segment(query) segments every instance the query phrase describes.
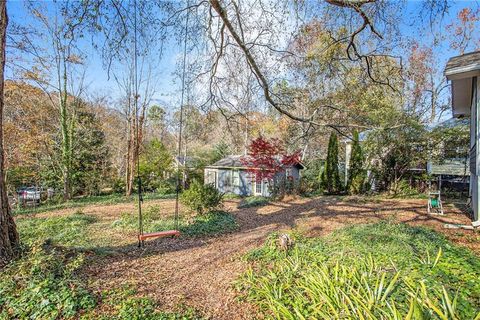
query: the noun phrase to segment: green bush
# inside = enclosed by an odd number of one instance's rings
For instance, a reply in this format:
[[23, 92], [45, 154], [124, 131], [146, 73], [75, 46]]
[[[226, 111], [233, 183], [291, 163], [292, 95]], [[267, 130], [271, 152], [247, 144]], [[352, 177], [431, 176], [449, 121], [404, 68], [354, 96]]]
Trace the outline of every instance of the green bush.
[[480, 259], [466, 249], [453, 245], [441, 235], [431, 230], [400, 224], [379, 223], [370, 225], [360, 225], [340, 230], [326, 238], [311, 239], [295, 236], [293, 248], [286, 252], [278, 249], [278, 235], [272, 235], [264, 246], [249, 253], [247, 257], [252, 267], [242, 276], [237, 285], [246, 299], [258, 305], [267, 317], [291, 319], [474, 319], [480, 311]]
[[191, 210], [199, 214], [203, 214], [210, 211], [214, 210], [220, 207], [222, 203], [223, 199], [223, 193], [220, 193], [213, 185], [209, 184], [204, 185], [197, 181], [199, 180], [194, 180], [188, 189], [183, 192], [181, 196], [181, 202], [185, 205]]
[[77, 278], [74, 272], [83, 264], [83, 256], [46, 247], [36, 244], [20, 259], [12, 263], [0, 273], [0, 319], [49, 319], [72, 318], [81, 311], [92, 309], [96, 304], [95, 298]]
[[112, 188], [113, 192], [119, 194], [123, 194], [125, 191], [125, 179], [121, 178], [116, 178], [112, 183]]
[[322, 174], [324, 171], [324, 167], [325, 161], [317, 158], [310, 161], [306, 164], [306, 168], [302, 172], [300, 191], [302, 195], [308, 195], [319, 194], [323, 192], [322, 179]]

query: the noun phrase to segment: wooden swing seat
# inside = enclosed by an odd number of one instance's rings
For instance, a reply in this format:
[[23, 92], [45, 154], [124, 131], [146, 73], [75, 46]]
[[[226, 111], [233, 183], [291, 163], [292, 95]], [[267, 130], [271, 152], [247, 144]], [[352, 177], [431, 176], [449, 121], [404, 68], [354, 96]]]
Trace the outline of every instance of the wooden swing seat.
[[180, 231], [176, 230], [170, 230], [166, 231], [156, 232], [151, 233], [147, 233], [140, 235], [138, 235], [138, 239], [141, 241], [145, 240], [149, 238], [154, 238], [173, 237], [178, 236], [180, 235]]

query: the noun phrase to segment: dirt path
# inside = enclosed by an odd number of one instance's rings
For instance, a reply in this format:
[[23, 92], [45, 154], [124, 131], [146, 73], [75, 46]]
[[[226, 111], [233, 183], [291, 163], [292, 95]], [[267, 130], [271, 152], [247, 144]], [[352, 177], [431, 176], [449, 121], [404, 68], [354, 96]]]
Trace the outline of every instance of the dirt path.
[[262, 244], [267, 236], [274, 231], [295, 228], [311, 236], [321, 236], [345, 225], [372, 222], [383, 220], [396, 220], [415, 225], [423, 225], [431, 227], [443, 233], [452, 240], [466, 246], [480, 254], [480, 247], [478, 235], [466, 230], [448, 230], [443, 228], [444, 223], [469, 223], [468, 218], [463, 215], [455, 207], [448, 207], [445, 216], [430, 216], [426, 215], [425, 200], [389, 200], [365, 202], [352, 199], [341, 201], [333, 197], [324, 197], [315, 199], [300, 199], [285, 203], [275, 203], [262, 207], [237, 210], [235, 201], [227, 205], [236, 216], [240, 229], [235, 233], [215, 238], [205, 239], [160, 239], [148, 242], [145, 249], [139, 250], [132, 244], [116, 248], [119, 252], [113, 256], [97, 257], [91, 263], [86, 271], [93, 287], [98, 289], [117, 288], [126, 285], [133, 285], [140, 294], [152, 297], [165, 309], [173, 309], [180, 304], [192, 306], [206, 315], [216, 319], [252, 319], [256, 310], [247, 304], [238, 302], [232, 284], [245, 269], [246, 265], [239, 258], [247, 251]]

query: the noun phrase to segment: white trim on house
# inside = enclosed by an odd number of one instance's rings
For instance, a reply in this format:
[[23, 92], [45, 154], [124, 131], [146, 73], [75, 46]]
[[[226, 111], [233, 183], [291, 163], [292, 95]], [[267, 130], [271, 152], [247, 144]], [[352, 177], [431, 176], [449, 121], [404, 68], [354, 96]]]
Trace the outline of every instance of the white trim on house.
[[[480, 171], [480, 129], [479, 125], [480, 115], [479, 109], [480, 105], [480, 79], [480, 65], [479, 52], [477, 52], [451, 58], [445, 71], [446, 79], [451, 80], [452, 92], [452, 112], [455, 117], [464, 116], [470, 116], [470, 186], [471, 206], [473, 213], [473, 223], [476, 225], [480, 223], [480, 201], [479, 197], [480, 183], [479, 175]], [[449, 68], [450, 61], [457, 66]]]
[[473, 77], [479, 75], [480, 75], [480, 62], [478, 63], [467, 66], [453, 68], [445, 72], [445, 74], [448, 80], [463, 79], [461, 78], [469, 77]]

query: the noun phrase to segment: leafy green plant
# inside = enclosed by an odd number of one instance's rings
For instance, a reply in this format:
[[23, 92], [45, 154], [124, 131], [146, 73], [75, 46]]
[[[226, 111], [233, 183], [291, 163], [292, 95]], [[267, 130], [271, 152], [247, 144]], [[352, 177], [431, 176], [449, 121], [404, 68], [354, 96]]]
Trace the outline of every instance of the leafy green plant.
[[78, 255], [68, 251], [64, 251], [40, 245], [36, 243], [29, 251], [25, 252], [24, 256], [10, 265], [0, 273], [0, 319], [45, 319], [72, 318], [82, 310], [92, 309], [96, 304], [95, 298], [75, 275], [75, 271], [83, 264], [83, 255]]
[[213, 185], [209, 184], [204, 185], [196, 180], [194, 180], [188, 189], [183, 192], [181, 196], [182, 203], [188, 207], [191, 210], [199, 214], [203, 214], [212, 210], [219, 208], [222, 204], [223, 198], [223, 194], [218, 191]]
[[480, 259], [467, 250], [453, 245], [442, 236], [430, 230], [391, 223], [377, 223], [346, 228], [336, 232], [324, 239], [308, 239], [294, 234], [294, 246], [287, 252], [278, 249], [278, 235], [272, 235], [263, 247], [250, 252], [246, 257], [251, 267], [237, 282], [237, 288], [243, 293], [243, 297], [259, 306], [267, 318], [298, 319], [338, 319], [342, 318], [357, 319], [473, 319], [479, 314], [480, 298], [480, 285], [477, 280], [480, 276]]

